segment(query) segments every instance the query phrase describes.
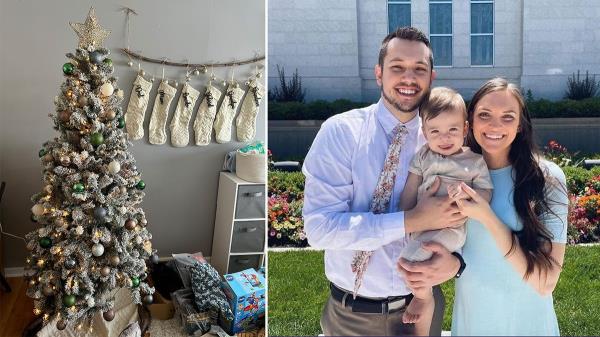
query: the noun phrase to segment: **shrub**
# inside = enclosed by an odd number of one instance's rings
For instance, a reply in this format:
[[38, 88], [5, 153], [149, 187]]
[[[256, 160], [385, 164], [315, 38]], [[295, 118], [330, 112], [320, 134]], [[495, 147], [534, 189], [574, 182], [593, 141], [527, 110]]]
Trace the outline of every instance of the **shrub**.
[[304, 99], [306, 92], [305, 88], [303, 91], [302, 86], [301, 79], [298, 74], [297, 68], [288, 83], [286, 80], [284, 68], [277, 65], [277, 69], [279, 78], [280, 88], [274, 88], [273, 90], [269, 90], [269, 100], [281, 102], [304, 102]]
[[269, 120], [325, 120], [334, 115], [340, 113], [354, 109], [365, 107], [372, 103], [356, 102], [344, 99], [340, 99], [332, 102], [328, 102], [323, 100], [319, 100], [308, 103], [290, 102], [269, 102]]
[[293, 200], [289, 201], [287, 195], [282, 194], [280, 195], [273, 195], [269, 196], [268, 208], [269, 210], [269, 230], [268, 234], [269, 240], [269, 246], [281, 246], [285, 245], [306, 246], [307, 242], [304, 231], [304, 227], [302, 215], [303, 200]]
[[598, 242], [600, 238], [600, 175], [596, 175], [585, 186], [582, 195], [570, 195], [570, 206], [568, 219], [569, 223], [568, 238], [569, 243], [575, 243]]
[[270, 171], [268, 174], [268, 191], [269, 195], [279, 195], [286, 194], [291, 199], [303, 199], [304, 193], [304, 186], [305, 176], [300, 172], [292, 172]]
[[597, 93], [600, 87], [599, 83], [596, 80], [593, 74], [590, 78], [588, 71], [586, 71], [586, 75], [584, 79], [580, 79], [580, 72], [578, 69], [576, 77], [574, 73], [568, 78], [567, 85], [567, 90], [565, 94], [565, 98], [576, 100], [581, 100], [587, 98], [594, 97]]
[[[356, 102], [344, 99], [341, 99], [330, 102], [321, 100], [307, 103], [295, 102], [281, 102], [269, 101], [269, 120], [324, 120], [336, 114], [358, 108], [363, 108], [373, 103], [371, 102]], [[564, 118], [575, 117], [600, 117], [600, 97], [593, 97], [577, 101], [568, 99], [554, 102], [546, 99], [531, 99], [527, 101], [527, 107], [532, 117], [537, 118], [553, 118], [560, 117]]]
[[547, 159], [552, 161], [561, 167], [570, 166], [577, 167], [582, 164], [584, 159], [575, 159], [579, 152], [573, 153], [573, 154], [568, 151], [567, 148], [561, 145], [554, 140], [550, 140], [544, 148], [544, 155]]
[[269, 171], [268, 188], [269, 199], [268, 203], [269, 221], [268, 237], [269, 246], [285, 246], [289, 245], [298, 246], [305, 246], [308, 244], [304, 233], [304, 225], [302, 216], [302, 212], [304, 191], [304, 175], [300, 172], [291, 172]]

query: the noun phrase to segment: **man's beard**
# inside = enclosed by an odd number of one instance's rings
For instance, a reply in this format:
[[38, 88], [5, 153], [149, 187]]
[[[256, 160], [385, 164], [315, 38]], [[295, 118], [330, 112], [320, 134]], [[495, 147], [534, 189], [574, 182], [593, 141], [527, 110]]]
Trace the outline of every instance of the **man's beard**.
[[414, 105], [410, 106], [406, 105], [402, 105], [402, 104], [394, 100], [386, 94], [384, 89], [382, 85], [381, 90], [381, 92], [383, 97], [389, 104], [393, 106], [399, 111], [405, 113], [410, 113], [414, 112], [417, 108], [419, 108], [422, 103], [427, 97], [428, 95], [429, 89], [426, 89], [426, 90], [422, 92], [422, 95]]

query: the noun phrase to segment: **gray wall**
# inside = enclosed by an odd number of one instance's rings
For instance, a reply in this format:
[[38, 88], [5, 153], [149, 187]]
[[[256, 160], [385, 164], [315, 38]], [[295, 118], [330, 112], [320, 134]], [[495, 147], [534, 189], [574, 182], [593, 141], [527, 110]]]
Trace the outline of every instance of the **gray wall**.
[[[600, 74], [600, 19], [600, 1], [594, 0], [560, 1], [542, 0], [494, 0], [494, 66], [470, 66], [470, 1], [453, 1], [453, 67], [437, 67], [438, 77], [434, 85], [452, 87], [468, 98], [487, 80], [493, 77], [502, 76], [526, 89], [531, 89], [536, 98], [561, 99], [566, 88], [567, 77], [579, 69], [584, 73], [587, 69], [592, 74]], [[380, 94], [374, 78], [373, 70], [381, 41], [388, 33], [387, 0], [339, 0], [304, 1], [270, 0], [269, 5], [269, 25], [270, 87], [279, 86], [275, 64], [284, 65], [289, 74], [297, 67], [304, 86], [308, 89], [307, 100], [323, 99], [330, 100], [341, 98], [367, 102], [376, 100]], [[411, 1], [412, 25], [429, 33], [429, 1]]]
[[359, 53], [357, 31], [357, 0], [320, 1], [312, 0], [289, 1], [285, 0], [270, 0], [269, 8], [269, 87], [278, 86], [277, 65], [284, 66], [288, 79], [297, 68], [302, 79], [302, 83], [308, 90], [306, 98], [310, 100], [319, 99], [329, 99], [333, 97], [347, 97], [361, 102], [361, 80], [359, 72]]
[[535, 97], [547, 97], [557, 99], [562, 98], [566, 90], [567, 78], [579, 70], [585, 75], [586, 70], [600, 78], [600, 22], [600, 1], [594, 0], [560, 1], [541, 0], [531, 1], [524, 1], [523, 67], [522, 86], [526, 88], [531, 88]]
[[[0, 0], [0, 179], [7, 182], [7, 189], [0, 210], [4, 230], [21, 236], [38, 227], [29, 220], [31, 204], [30, 196], [41, 190], [41, 167], [37, 154], [43, 142], [58, 135], [46, 114], [54, 111], [53, 99], [57, 94], [63, 79], [61, 68], [66, 61], [65, 53], [75, 51], [78, 41], [68, 22], [83, 22], [93, 1], [46, 1], [24, 0], [17, 1]], [[101, 25], [113, 32], [103, 44], [111, 50], [120, 87], [125, 90], [125, 108], [128, 100], [135, 71], [126, 66], [127, 58], [117, 50], [125, 45], [125, 15], [118, 9], [124, 5], [135, 9], [139, 15], [131, 18], [131, 47], [153, 58], [168, 57], [176, 62], [189, 58], [191, 62], [224, 61], [253, 57], [255, 51], [265, 54], [265, 10], [263, 0], [220, 0], [210, 1], [182, 0], [170, 2], [154, 0], [93, 2]], [[198, 147], [192, 144], [185, 148], [175, 148], [168, 145], [156, 146], [148, 144], [147, 135], [143, 140], [135, 141], [131, 148], [147, 186], [143, 207], [147, 214], [154, 246], [162, 257], [177, 252], [201, 251], [209, 257], [211, 252], [219, 173], [225, 153], [244, 145], [236, 142]], [[24, 244], [18, 240], [3, 237], [4, 267], [22, 267], [26, 254]], [[266, 140], [265, 108], [262, 104], [257, 123], [257, 139]], [[243, 83], [254, 67], [245, 66], [235, 69], [236, 78]], [[184, 68], [167, 67], [167, 76], [183, 78]], [[160, 66], [147, 63], [142, 65], [146, 71], [160, 75]], [[197, 89], [204, 90], [205, 78], [194, 78], [191, 83]], [[214, 69], [217, 76], [226, 77], [226, 70]], [[150, 102], [154, 102], [154, 96], [159, 81], [155, 81]], [[152, 107], [146, 113], [145, 130], [148, 125]], [[175, 107], [173, 102], [169, 116], [169, 123]]]

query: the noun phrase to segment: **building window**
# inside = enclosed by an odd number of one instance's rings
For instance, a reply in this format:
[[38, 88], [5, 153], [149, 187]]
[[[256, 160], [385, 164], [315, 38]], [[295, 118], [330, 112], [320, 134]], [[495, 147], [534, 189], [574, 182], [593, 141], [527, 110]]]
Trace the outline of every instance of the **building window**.
[[410, 0], [388, 0], [388, 32], [394, 32], [398, 27], [411, 26], [411, 5]]
[[430, 28], [430, 40], [434, 56], [434, 64], [437, 66], [452, 66], [452, 0], [436, 0], [429, 2]]
[[478, 66], [484, 66], [493, 65], [494, 36], [493, 29], [494, 25], [493, 4], [493, 0], [472, 0], [471, 5], [471, 65]]

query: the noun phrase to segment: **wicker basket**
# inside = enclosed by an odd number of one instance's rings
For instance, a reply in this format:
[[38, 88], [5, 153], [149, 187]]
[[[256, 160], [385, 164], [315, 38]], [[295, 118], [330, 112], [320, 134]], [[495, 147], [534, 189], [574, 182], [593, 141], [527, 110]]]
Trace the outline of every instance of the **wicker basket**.
[[267, 174], [266, 163], [266, 154], [249, 154], [238, 152], [236, 152], [236, 173], [238, 177], [242, 179], [250, 182], [261, 183], [265, 183]]

